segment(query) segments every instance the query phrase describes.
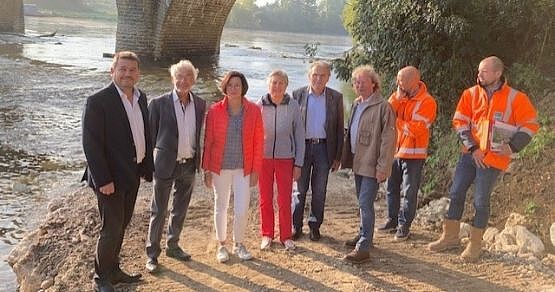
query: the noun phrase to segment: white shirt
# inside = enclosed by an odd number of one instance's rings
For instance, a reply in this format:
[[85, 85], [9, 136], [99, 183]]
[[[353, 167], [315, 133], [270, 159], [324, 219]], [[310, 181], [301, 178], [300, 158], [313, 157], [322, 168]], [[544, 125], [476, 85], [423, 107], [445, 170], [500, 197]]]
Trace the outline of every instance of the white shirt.
[[132, 133], [136, 154], [136, 160], [137, 164], [141, 163], [145, 157], [146, 151], [146, 145], [144, 127], [144, 123], [142, 113], [138, 102], [140, 94], [138, 89], [136, 88], [133, 89], [133, 98], [131, 103], [125, 93], [114, 83], [115, 86], [119, 94], [125, 109], [129, 123]]
[[177, 160], [188, 159], [194, 157], [195, 151], [196, 118], [195, 113], [195, 109], [192, 95], [189, 91], [189, 101], [186, 106], [182, 104], [174, 88], [172, 93], [178, 129], [178, 145]]

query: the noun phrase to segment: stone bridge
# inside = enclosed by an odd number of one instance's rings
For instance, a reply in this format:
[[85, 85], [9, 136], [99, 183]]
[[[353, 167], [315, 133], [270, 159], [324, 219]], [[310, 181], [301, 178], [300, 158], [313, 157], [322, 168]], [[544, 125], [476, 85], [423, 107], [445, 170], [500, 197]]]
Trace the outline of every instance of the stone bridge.
[[188, 56], [210, 55], [219, 53], [221, 35], [226, 19], [236, 0], [160, 0], [156, 1], [148, 0], [116, 0], [118, 15], [118, 20], [116, 38], [116, 51], [131, 50], [144, 57], [158, 59], [176, 59]]
[[24, 27], [23, 4], [23, 0], [0, 0], [0, 32], [24, 33]]

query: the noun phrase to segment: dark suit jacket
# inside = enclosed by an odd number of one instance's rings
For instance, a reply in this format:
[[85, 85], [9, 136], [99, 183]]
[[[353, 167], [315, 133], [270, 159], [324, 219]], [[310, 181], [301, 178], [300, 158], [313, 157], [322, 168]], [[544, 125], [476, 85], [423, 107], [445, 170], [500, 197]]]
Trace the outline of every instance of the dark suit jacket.
[[110, 182], [114, 182], [116, 190], [128, 189], [137, 184], [138, 175], [148, 181], [152, 180], [153, 163], [151, 138], [149, 132], [148, 113], [146, 95], [140, 90], [139, 105], [143, 116], [146, 150], [146, 156], [138, 166], [132, 133], [125, 109], [115, 85], [111, 84], [87, 98], [82, 120], [82, 143], [88, 166], [83, 178], [88, 180], [89, 186], [96, 190]]
[[[152, 100], [149, 105], [150, 123], [152, 138], [152, 143], [154, 146], [154, 176], [158, 178], [169, 178], [174, 170], [177, 157], [178, 147], [178, 129], [174, 104], [171, 91]], [[196, 127], [195, 140], [196, 146], [194, 160], [195, 158], [195, 167], [198, 171], [200, 164], [201, 149], [200, 144], [201, 129], [203, 124], [206, 107], [206, 102], [193, 93], [192, 95], [195, 108]]]
[[[328, 155], [328, 160], [330, 164], [335, 160], [340, 161], [341, 158], [344, 134], [344, 118], [343, 95], [339, 92], [326, 86], [325, 93], [326, 91], [326, 140]], [[307, 103], [309, 92], [309, 87], [305, 86], [293, 91], [293, 98], [297, 100], [301, 108], [301, 115], [302, 123], [306, 126]]]

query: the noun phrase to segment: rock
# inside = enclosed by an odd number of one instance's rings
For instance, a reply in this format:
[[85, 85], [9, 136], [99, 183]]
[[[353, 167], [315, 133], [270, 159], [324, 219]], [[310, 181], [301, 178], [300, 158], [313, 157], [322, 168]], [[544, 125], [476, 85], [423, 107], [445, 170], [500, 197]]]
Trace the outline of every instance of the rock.
[[526, 217], [520, 214], [516, 213], [511, 213], [508, 218], [505, 224], [505, 228], [514, 226], [519, 225], [524, 226], [528, 228], [530, 227], [528, 219], [526, 219]]
[[500, 232], [497, 228], [493, 227], [490, 227], [486, 229], [483, 236], [483, 240], [487, 247], [493, 245], [495, 238]]
[[550, 239], [553, 246], [555, 247], [555, 222], [553, 223], [552, 224], [550, 228]]
[[470, 233], [471, 227], [468, 223], [461, 222], [460, 225], [459, 239], [460, 238], [466, 238], [470, 237]]
[[54, 279], [51, 277], [48, 278], [41, 283], [40, 288], [43, 290], [45, 290], [51, 287], [54, 283]]
[[529, 231], [524, 226], [516, 225], [514, 228], [516, 232], [515, 238], [518, 246], [519, 246], [519, 253], [524, 252], [530, 252], [537, 256], [542, 256], [545, 250], [545, 246], [539, 237]]
[[442, 224], [443, 219], [448, 209], [449, 205], [449, 199], [444, 197], [440, 199], [431, 201], [429, 204], [423, 207], [418, 210], [417, 215], [415, 219], [415, 223], [425, 228], [440, 229]]

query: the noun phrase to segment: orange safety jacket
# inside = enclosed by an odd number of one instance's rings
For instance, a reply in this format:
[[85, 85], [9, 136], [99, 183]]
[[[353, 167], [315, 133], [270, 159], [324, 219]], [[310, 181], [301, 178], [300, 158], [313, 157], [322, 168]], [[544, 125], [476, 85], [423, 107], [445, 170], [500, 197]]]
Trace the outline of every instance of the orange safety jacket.
[[470, 131], [471, 135], [469, 141], [463, 141], [463, 151], [467, 152], [473, 147], [477, 147], [484, 152], [484, 157], [483, 162], [488, 166], [504, 171], [508, 168], [511, 158], [509, 155], [500, 155], [491, 150], [494, 142], [494, 137], [505, 136], [503, 143], [509, 143], [516, 133], [523, 133], [531, 137], [536, 133], [539, 128], [536, 111], [527, 95], [517, 90], [512, 88], [505, 82], [499, 89], [492, 94], [491, 98], [488, 98], [485, 88], [478, 85], [474, 86], [463, 91], [455, 112], [452, 123], [454, 128], [460, 136], [464, 133]]
[[434, 98], [428, 93], [427, 88], [424, 82], [419, 81], [419, 89], [416, 95], [411, 98], [403, 97], [401, 98], [397, 97], [397, 91], [390, 96], [389, 101], [397, 117], [396, 122], [397, 137], [395, 157], [406, 159], [425, 159], [427, 156], [427, 151], [429, 143], [430, 133], [430, 128], [436, 117], [437, 106]]

